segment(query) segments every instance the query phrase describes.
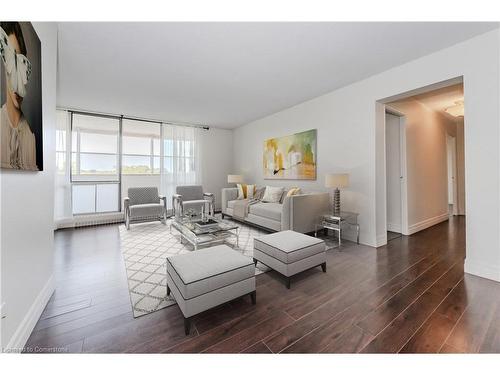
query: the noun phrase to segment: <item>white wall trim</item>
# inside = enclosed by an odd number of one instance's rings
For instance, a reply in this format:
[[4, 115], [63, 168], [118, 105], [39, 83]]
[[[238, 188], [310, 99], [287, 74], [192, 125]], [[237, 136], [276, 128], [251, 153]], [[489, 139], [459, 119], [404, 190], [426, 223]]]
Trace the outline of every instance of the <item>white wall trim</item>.
[[496, 266], [489, 264], [483, 262], [471, 261], [466, 258], [464, 265], [464, 270], [466, 273], [485, 278], [500, 282], [500, 268]]
[[387, 233], [383, 233], [385, 234], [378, 235], [376, 238], [376, 242], [375, 247], [378, 247], [376, 248], [383, 246], [387, 244]]
[[5, 347], [1, 349], [5, 352], [20, 352], [24, 347], [35, 326], [55, 289], [55, 282], [52, 274], [38, 295], [25, 316]]
[[402, 233], [402, 226], [398, 224], [392, 223], [387, 223], [387, 231], [389, 231], [398, 233]]
[[449, 216], [448, 212], [445, 213], [431, 218], [430, 218], [414, 224], [410, 225], [408, 229], [408, 235], [410, 235], [420, 231], [428, 228], [432, 226], [448, 220]]

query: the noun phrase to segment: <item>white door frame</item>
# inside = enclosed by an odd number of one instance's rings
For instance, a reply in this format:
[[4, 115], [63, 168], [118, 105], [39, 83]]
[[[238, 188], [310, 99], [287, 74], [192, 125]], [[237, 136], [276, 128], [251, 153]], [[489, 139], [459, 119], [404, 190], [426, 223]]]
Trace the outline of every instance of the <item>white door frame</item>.
[[[409, 235], [408, 214], [407, 178], [407, 169], [406, 146], [406, 118], [405, 114], [385, 104], [385, 112], [393, 115], [399, 117], [400, 123], [400, 180], [401, 212], [401, 235]], [[387, 231], [387, 213], [386, 211], [384, 224], [385, 226], [385, 231]], [[385, 157], [385, 151], [384, 153], [384, 162], [385, 164], [384, 169], [387, 165], [387, 161]], [[384, 133], [384, 147], [386, 147], [385, 131]], [[384, 117], [384, 130], [386, 125], [385, 122], [385, 114]], [[387, 175], [387, 170], [385, 170], [385, 175]], [[387, 208], [387, 203], [385, 206], [385, 211]]]
[[[457, 146], [456, 137], [446, 134], [447, 150], [447, 163], [449, 162], [448, 157], [448, 148], [450, 147], [452, 154], [452, 167], [451, 167], [453, 175], [452, 179], [453, 209], [453, 215], [458, 215], [458, 196], [457, 173]], [[449, 175], [448, 178], [449, 180]], [[448, 201], [449, 203], [449, 198]]]

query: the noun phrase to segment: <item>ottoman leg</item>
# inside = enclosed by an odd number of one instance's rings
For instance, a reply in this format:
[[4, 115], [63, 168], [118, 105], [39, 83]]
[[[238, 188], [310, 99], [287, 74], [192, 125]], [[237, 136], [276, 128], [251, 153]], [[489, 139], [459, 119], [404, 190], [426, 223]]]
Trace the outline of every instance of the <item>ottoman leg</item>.
[[169, 296], [171, 291], [169, 286], [167, 284], [167, 296]]
[[326, 273], [326, 262], [325, 262], [321, 264], [322, 271]]
[[286, 279], [286, 285], [287, 289], [290, 289], [291, 284], [290, 279], [292, 278], [288, 277]]
[[256, 291], [254, 291], [250, 293], [251, 301], [254, 306], [256, 303]]
[[190, 330], [191, 323], [190, 318], [184, 318], [184, 322], [185, 334], [189, 336]]
[[256, 258], [253, 258], [254, 266], [256, 266], [258, 261], [257, 260]]

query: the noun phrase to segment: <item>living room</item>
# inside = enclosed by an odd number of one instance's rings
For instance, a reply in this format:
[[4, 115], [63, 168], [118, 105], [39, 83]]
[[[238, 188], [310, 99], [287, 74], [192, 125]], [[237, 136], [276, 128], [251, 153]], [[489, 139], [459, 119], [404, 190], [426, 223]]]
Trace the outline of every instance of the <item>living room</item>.
[[[498, 22], [455, 20], [448, 22], [354, 22], [130, 22], [133, 18], [111, 22], [67, 21], [63, 14], [57, 22], [22, 22], [20, 15], [1, 22], [2, 81], [1, 224], [1, 348], [4, 353], [90, 353], [172, 354], [189, 353], [277, 354], [282, 353], [500, 353], [499, 162], [500, 31]], [[390, 141], [388, 114], [396, 117], [401, 132]], [[399, 224], [391, 222], [391, 200], [397, 196]], [[388, 159], [397, 153], [398, 164], [392, 177]], [[417, 103], [425, 114], [414, 112], [408, 103]]]

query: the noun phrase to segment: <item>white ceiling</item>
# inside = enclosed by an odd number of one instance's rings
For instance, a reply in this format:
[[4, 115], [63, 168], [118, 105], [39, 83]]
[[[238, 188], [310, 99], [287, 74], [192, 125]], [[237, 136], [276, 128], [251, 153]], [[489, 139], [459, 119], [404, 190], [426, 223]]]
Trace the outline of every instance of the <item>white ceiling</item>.
[[440, 112], [446, 116], [451, 119], [456, 119], [455, 117], [449, 114], [444, 110], [455, 105], [459, 101], [464, 101], [464, 95], [463, 84], [457, 84], [421, 94], [417, 95], [412, 98], [422, 103], [432, 110]]
[[498, 27], [498, 23], [113, 23], [59, 23], [58, 106], [165, 120], [198, 123], [227, 128], [234, 128], [270, 114], [454, 44]]

